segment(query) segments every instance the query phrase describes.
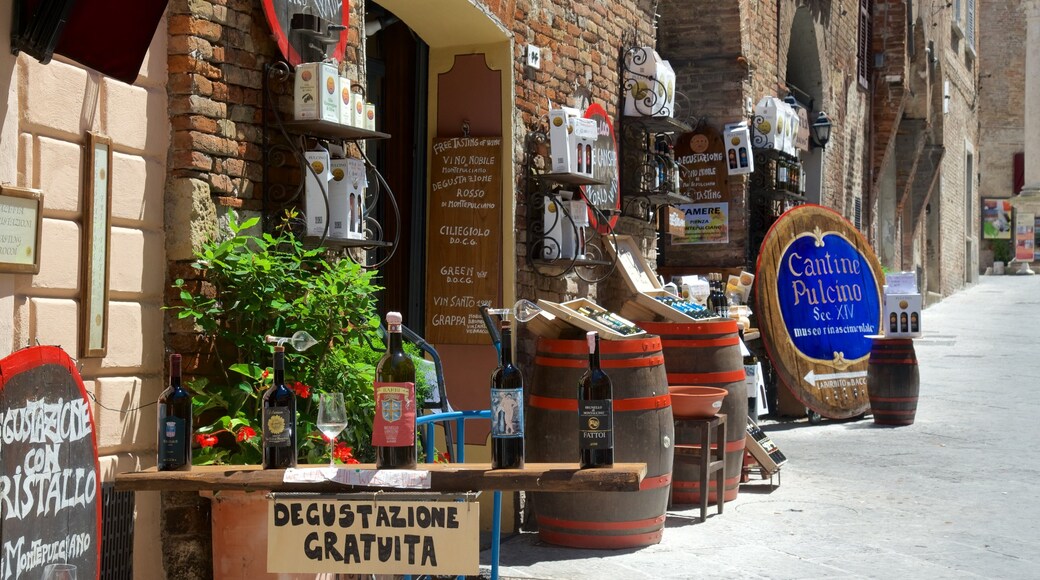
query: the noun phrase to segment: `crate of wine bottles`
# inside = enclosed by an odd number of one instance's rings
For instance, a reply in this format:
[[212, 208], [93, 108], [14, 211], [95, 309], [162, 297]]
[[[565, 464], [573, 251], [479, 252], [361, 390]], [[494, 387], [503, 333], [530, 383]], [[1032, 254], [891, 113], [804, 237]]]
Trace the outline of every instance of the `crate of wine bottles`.
[[597, 331], [603, 339], [612, 340], [619, 340], [643, 336], [647, 333], [634, 323], [606, 309], [590, 300], [582, 298], [561, 303], [557, 303], [541, 299], [537, 302], [539, 306], [562, 320], [586, 331]]
[[607, 251], [613, 254], [617, 261], [618, 268], [632, 295], [620, 312], [623, 317], [643, 321], [658, 321], [682, 323], [689, 323], [708, 318], [717, 318], [708, 309], [698, 304], [684, 300], [664, 289], [657, 275], [646, 260], [635, 239], [630, 236], [618, 235], [616, 239], [616, 246], [610, 243], [606, 244]]

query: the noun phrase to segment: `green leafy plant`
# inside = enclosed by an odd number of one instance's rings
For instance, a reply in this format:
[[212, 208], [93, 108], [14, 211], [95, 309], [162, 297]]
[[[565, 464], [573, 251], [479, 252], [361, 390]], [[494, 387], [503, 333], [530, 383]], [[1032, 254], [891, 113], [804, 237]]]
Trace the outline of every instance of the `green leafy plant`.
[[993, 260], [996, 262], [1002, 262], [1006, 264], [1010, 263], [1013, 257], [1011, 251], [1011, 245], [1010, 240], [1005, 240], [999, 239], [991, 241], [991, 245], [993, 252]]
[[[286, 226], [292, 215], [272, 234], [250, 235], [248, 231], [259, 223], [257, 217], [238, 223], [233, 214], [229, 218], [230, 236], [203, 243], [192, 266], [204, 272], [214, 291], [190, 291], [182, 279], [174, 282], [182, 304], [171, 306], [179, 318], [192, 320], [200, 331], [214, 341], [224, 374], [223, 380], [193, 380], [189, 385], [193, 392], [197, 445], [194, 464], [235, 463], [258, 463], [263, 459], [260, 422], [263, 393], [272, 385], [272, 346], [265, 341], [266, 335], [287, 337], [302, 329], [317, 339], [317, 345], [300, 354], [286, 347], [286, 384], [297, 393], [299, 461], [316, 464], [328, 457], [329, 448], [314, 424], [318, 411], [313, 392], [343, 392], [349, 423], [336, 454], [342, 461], [358, 459], [369, 462], [374, 456], [371, 443], [374, 366], [382, 355], [383, 344], [375, 302], [375, 274], [348, 260], [330, 257], [324, 248], [307, 249]], [[417, 377], [417, 399], [422, 401], [428, 387]]]

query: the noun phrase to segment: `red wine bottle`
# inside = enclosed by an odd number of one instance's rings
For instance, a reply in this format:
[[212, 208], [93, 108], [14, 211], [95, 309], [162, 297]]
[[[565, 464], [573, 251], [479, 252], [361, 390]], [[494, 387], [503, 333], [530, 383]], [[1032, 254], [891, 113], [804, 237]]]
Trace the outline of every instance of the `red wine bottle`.
[[181, 354], [170, 354], [170, 384], [160, 395], [158, 402], [158, 471], [190, 470], [192, 461], [191, 439], [192, 431], [192, 395], [182, 387], [181, 372]]
[[580, 468], [609, 467], [614, 463], [613, 442], [612, 384], [610, 379], [600, 367], [600, 339], [597, 332], [587, 332], [587, 338], [589, 353], [589, 368], [580, 380], [578, 387], [578, 403]]
[[524, 420], [523, 411], [524, 405], [523, 378], [521, 372], [512, 362], [512, 346], [510, 322], [506, 319], [501, 326], [501, 363], [493, 372], [491, 378], [491, 413], [492, 469], [519, 469], [524, 467]]
[[284, 346], [276, 346], [274, 350], [274, 365], [273, 384], [263, 395], [263, 465], [265, 469], [283, 469], [297, 466], [296, 400], [294, 392], [285, 385], [284, 372]]
[[415, 370], [412, 360], [403, 350], [402, 335], [402, 315], [397, 312], [388, 312], [386, 318], [388, 333], [387, 350], [377, 365], [374, 387], [375, 413], [373, 428], [373, 443], [376, 453], [376, 465], [378, 469], [414, 469], [417, 463], [416, 436]]

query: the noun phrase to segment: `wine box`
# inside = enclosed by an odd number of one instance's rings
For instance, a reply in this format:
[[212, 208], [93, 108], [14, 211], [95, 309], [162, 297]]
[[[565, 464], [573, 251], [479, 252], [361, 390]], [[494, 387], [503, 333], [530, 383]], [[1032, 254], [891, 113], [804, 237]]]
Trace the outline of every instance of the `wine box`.
[[887, 338], [916, 338], [921, 336], [922, 326], [921, 314], [922, 306], [922, 294], [885, 294], [882, 324], [883, 335]]
[[787, 462], [787, 458], [771, 439], [752, 419], [748, 418], [745, 439], [745, 446], [754, 458], [769, 475], [775, 473]]
[[638, 244], [630, 235], [616, 235], [616, 244], [605, 244], [607, 251], [613, 255], [625, 282], [633, 296], [631, 300], [627, 301], [620, 313], [623, 317], [637, 320], [688, 323], [703, 321], [691, 317], [659, 301], [656, 297], [676, 297], [663, 288], [659, 280], [640, 250]]
[[593, 175], [595, 149], [594, 144], [598, 137], [598, 130], [595, 120], [583, 118], [579, 110], [567, 107], [550, 110], [549, 118], [550, 130], [550, 147], [552, 172], [564, 173], [589, 177]]
[[329, 228], [329, 238], [336, 239], [346, 239], [350, 221], [350, 200], [348, 194], [347, 177], [348, 159], [332, 157], [329, 163], [330, 173], [327, 190], [328, 194], [330, 219]]
[[745, 120], [737, 123], [727, 124], [724, 129], [724, 141], [728, 171], [729, 175], [750, 174], [754, 172], [754, 161], [751, 149], [749, 128]]
[[346, 238], [356, 240], [366, 240], [365, 227], [365, 197], [368, 184], [366, 169], [363, 161], [356, 159], [348, 159], [346, 167], [346, 182], [348, 205], [348, 219], [346, 231]]
[[538, 299], [538, 305], [544, 310], [569, 323], [586, 331], [597, 331], [604, 340], [622, 340], [646, 335], [646, 332], [628, 320], [622, 319], [636, 328], [638, 332], [626, 335], [618, 332], [612, 328], [601, 323], [578, 312], [578, 308], [586, 306], [598, 313], [609, 313], [609, 311], [590, 300], [582, 298], [560, 303], [551, 302], [543, 299]]
[[542, 254], [541, 258], [549, 260], [558, 259], [573, 259], [583, 252], [578, 236], [582, 235], [579, 228], [588, 226], [588, 206], [582, 199], [572, 200], [561, 199], [545, 195], [543, 209], [543, 230], [545, 234], [545, 241], [542, 247]]
[[662, 59], [653, 47], [645, 46], [633, 50], [627, 53], [625, 59], [625, 75], [624, 79], [625, 95], [624, 116], [673, 117], [676, 75], [669, 62]]
[[339, 91], [340, 95], [339, 110], [339, 123], [346, 126], [350, 126], [354, 125], [353, 118], [353, 100], [350, 80], [345, 76], [340, 76], [340, 87]]
[[335, 64], [324, 62], [302, 63], [296, 67], [294, 91], [294, 116], [296, 120], [319, 120], [340, 123], [340, 112], [339, 75]]
[[305, 207], [307, 236], [322, 236], [325, 232], [326, 218], [331, 212], [331, 206], [327, 212], [326, 201], [329, 192], [330, 170], [330, 157], [327, 150], [319, 148], [315, 150], [304, 152], [305, 160], [311, 169], [304, 168], [305, 178]]

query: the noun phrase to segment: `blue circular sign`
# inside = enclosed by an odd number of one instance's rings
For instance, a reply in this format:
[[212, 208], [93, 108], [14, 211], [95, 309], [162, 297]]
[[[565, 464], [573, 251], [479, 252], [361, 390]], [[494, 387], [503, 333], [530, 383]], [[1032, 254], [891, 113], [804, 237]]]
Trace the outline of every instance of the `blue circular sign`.
[[865, 336], [877, 334], [881, 310], [880, 294], [874, 274], [867, 260], [844, 236], [833, 232], [821, 233], [799, 235], [785, 250], [778, 268], [777, 294], [784, 325], [795, 348], [806, 357], [822, 361], [842, 360], [853, 361], [868, 356], [873, 341]]

